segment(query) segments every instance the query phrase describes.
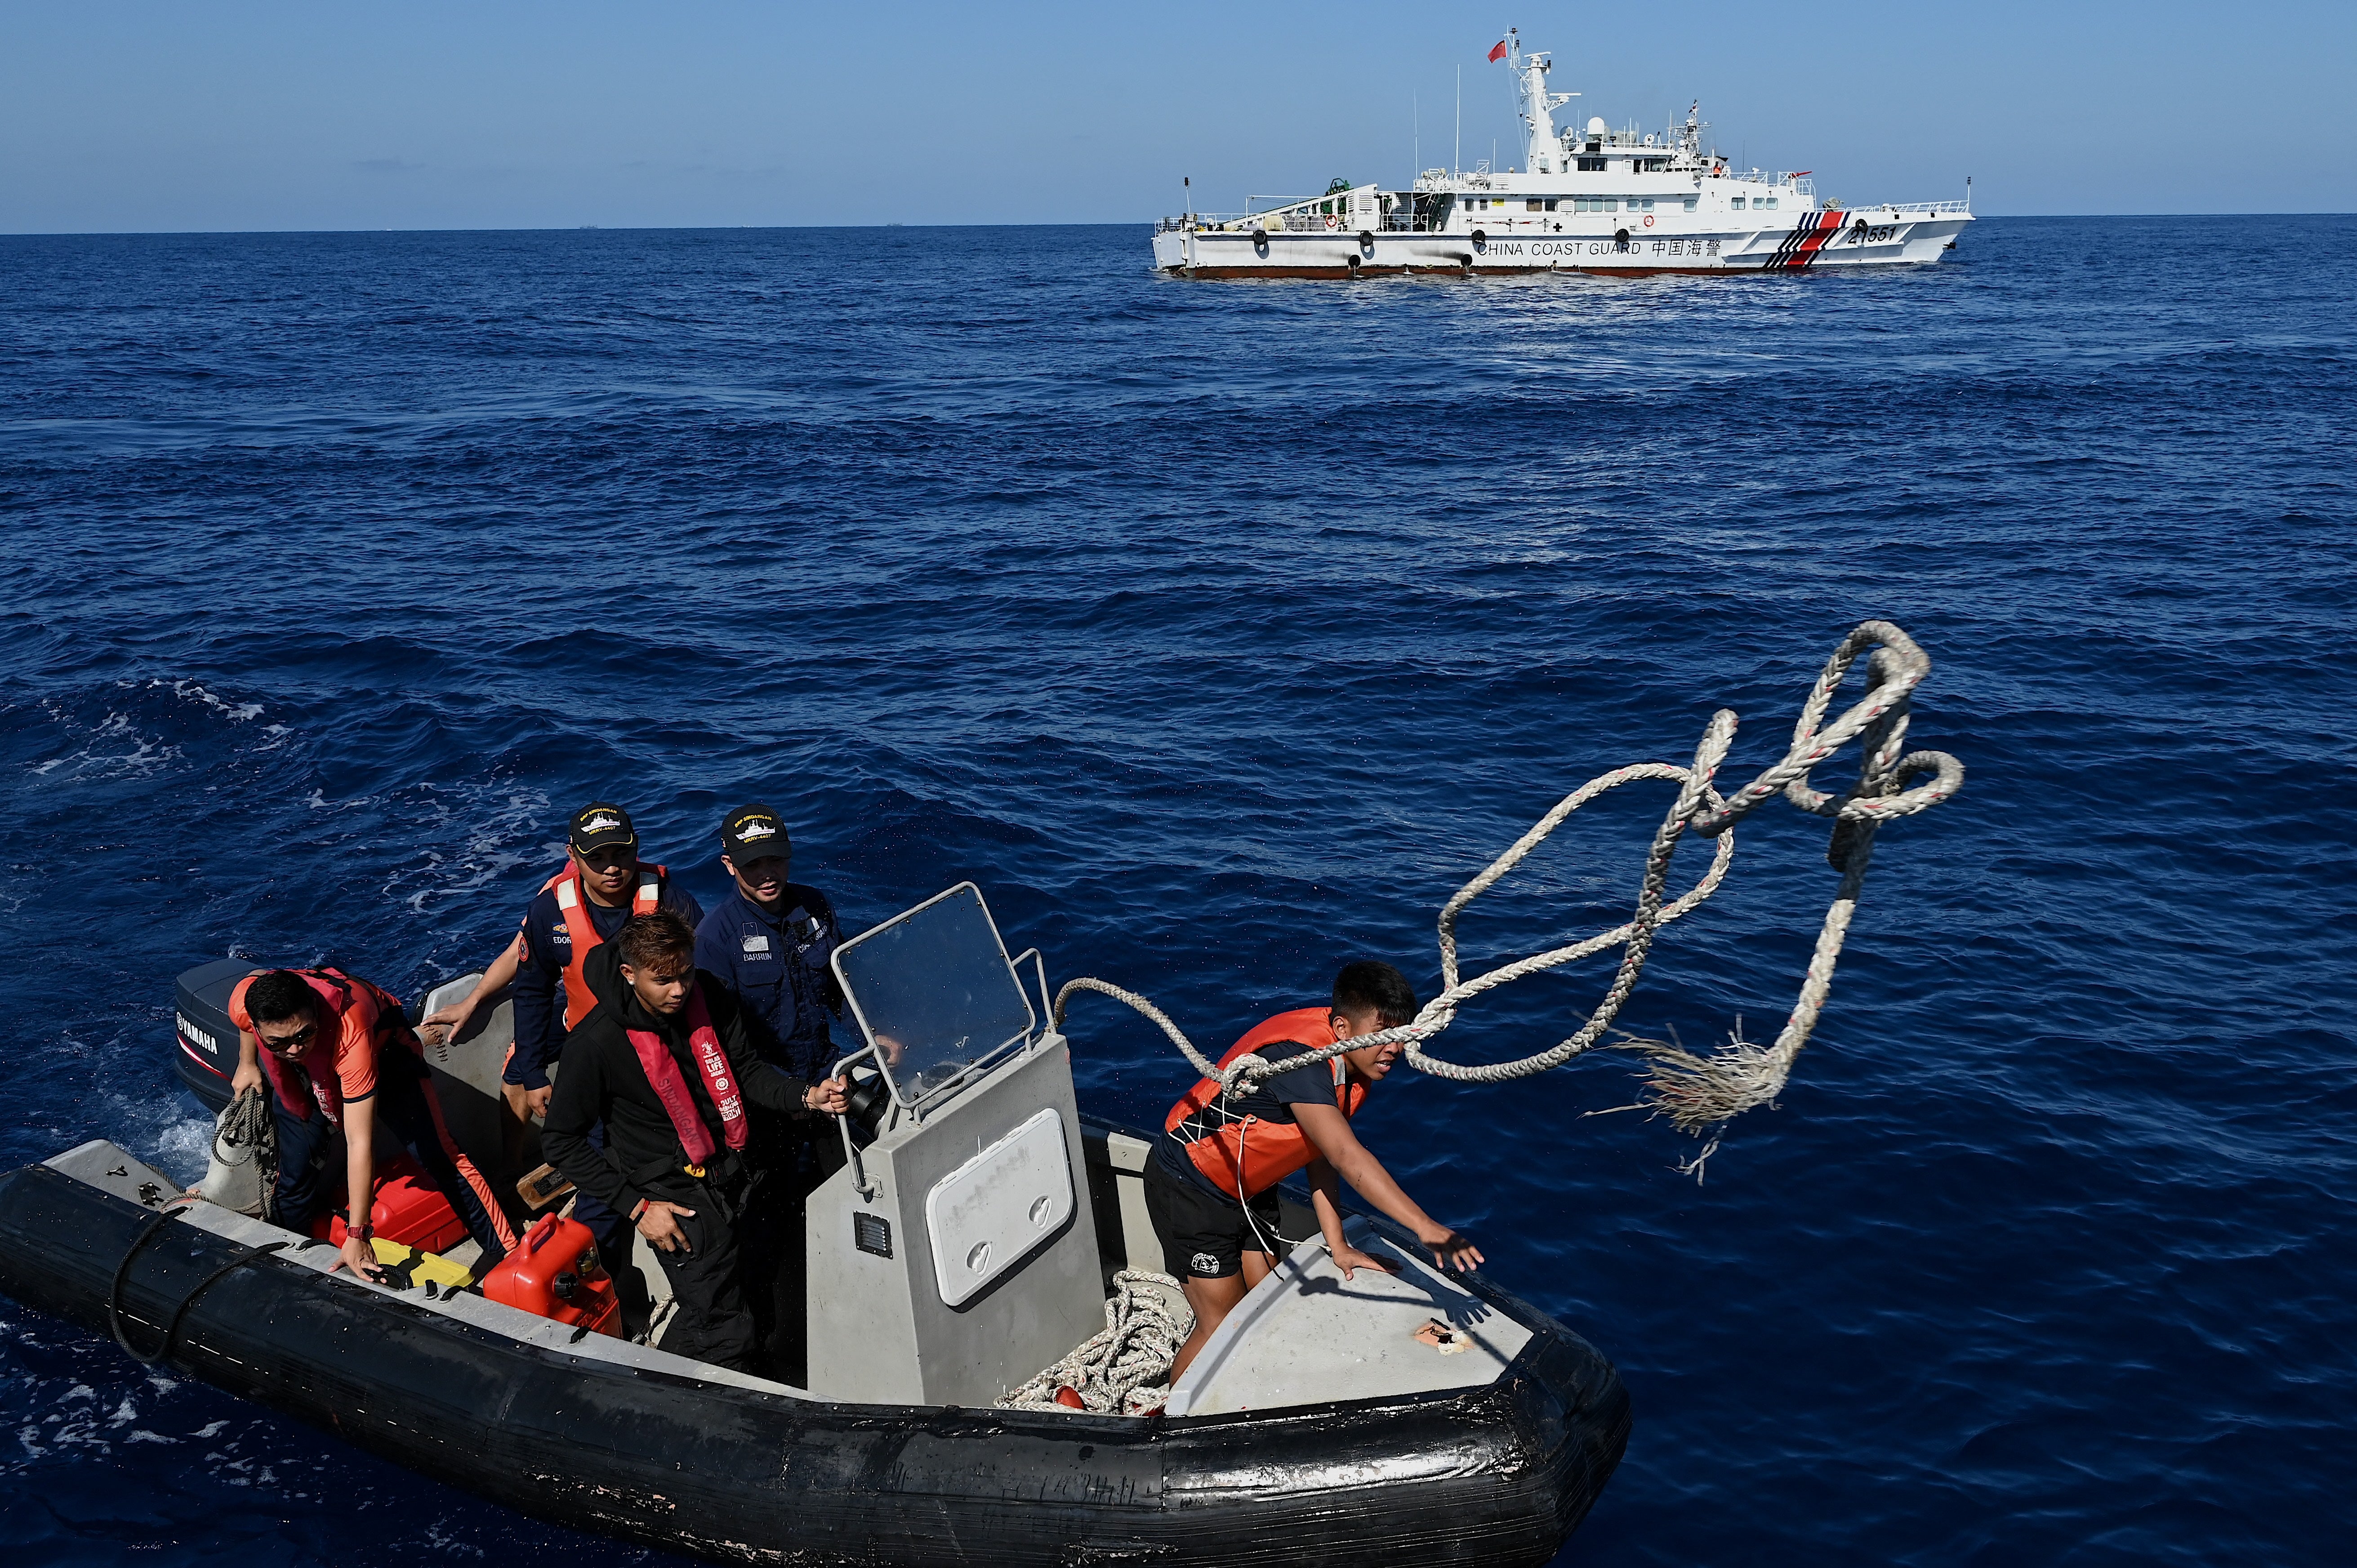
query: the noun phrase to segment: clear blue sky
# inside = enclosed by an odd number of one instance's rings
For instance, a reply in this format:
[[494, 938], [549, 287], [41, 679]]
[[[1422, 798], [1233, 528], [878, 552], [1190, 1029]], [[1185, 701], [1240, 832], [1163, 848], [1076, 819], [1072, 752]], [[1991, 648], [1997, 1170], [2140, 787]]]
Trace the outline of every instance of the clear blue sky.
[[1507, 73], [1482, 56], [1510, 23], [1556, 57], [1555, 88], [1582, 92], [1568, 113], [1658, 125], [1698, 95], [1718, 146], [1764, 167], [1814, 167], [1822, 192], [1852, 202], [1958, 195], [1968, 172], [1985, 214], [2347, 211], [2357, 209], [2357, 3], [2139, 4], [2018, 0], [1964, 5], [1693, 0], [1625, 6], [1368, 3], [1329, 6], [1198, 0], [1188, 6], [544, 3], [404, 4], [0, 0], [0, 231], [1131, 221], [1178, 209], [1180, 176], [1195, 176], [1199, 207], [1232, 209], [1246, 194], [1320, 190], [1330, 177], [1403, 182], [1412, 173], [1417, 102], [1424, 165], [1449, 161], [1454, 72], [1464, 68], [1463, 157], [1519, 161]]

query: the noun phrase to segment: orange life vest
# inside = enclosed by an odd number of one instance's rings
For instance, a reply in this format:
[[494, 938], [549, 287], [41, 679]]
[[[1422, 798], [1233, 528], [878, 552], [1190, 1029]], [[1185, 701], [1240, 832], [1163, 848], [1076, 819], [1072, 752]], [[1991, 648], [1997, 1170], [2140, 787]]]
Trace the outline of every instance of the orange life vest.
[[[544, 882], [543, 891], [553, 891], [569, 938], [569, 958], [564, 971], [565, 1021], [567, 1031], [577, 1026], [597, 1004], [584, 979], [583, 966], [589, 953], [603, 943], [586, 906], [588, 901], [581, 889], [579, 869], [569, 860], [565, 869]], [[664, 866], [640, 865], [638, 885], [630, 908], [632, 916], [649, 916], [658, 910], [668, 871]]]
[[[1251, 1198], [1306, 1167], [1318, 1152], [1297, 1124], [1267, 1122], [1254, 1115], [1235, 1116], [1220, 1106], [1221, 1087], [1217, 1079], [1205, 1077], [1176, 1102], [1166, 1118], [1165, 1132], [1184, 1143], [1197, 1169], [1218, 1188], [1242, 1199]], [[1308, 1007], [1279, 1014], [1250, 1030], [1219, 1059], [1222, 1069], [1264, 1046], [1290, 1041], [1316, 1050], [1338, 1043], [1328, 1007]], [[1343, 1057], [1329, 1060], [1336, 1107], [1351, 1118], [1364, 1101], [1368, 1085], [1350, 1079]]]
[[[257, 1054], [281, 1103], [310, 1121], [310, 1106], [317, 1105], [332, 1126], [342, 1127], [346, 1058], [359, 1044], [345, 1038], [345, 1016], [364, 999], [374, 1009], [367, 1037], [373, 1057], [366, 1063], [365, 1082], [371, 1092], [383, 1052], [403, 1047], [422, 1058], [422, 1044], [409, 1026], [401, 1003], [381, 987], [332, 965], [293, 971], [314, 993], [318, 1035], [300, 1063], [288, 1062], [266, 1048]], [[228, 1010], [233, 1024], [243, 1032], [256, 1033], [245, 1004], [246, 993], [263, 970], [240, 980], [232, 992]]]

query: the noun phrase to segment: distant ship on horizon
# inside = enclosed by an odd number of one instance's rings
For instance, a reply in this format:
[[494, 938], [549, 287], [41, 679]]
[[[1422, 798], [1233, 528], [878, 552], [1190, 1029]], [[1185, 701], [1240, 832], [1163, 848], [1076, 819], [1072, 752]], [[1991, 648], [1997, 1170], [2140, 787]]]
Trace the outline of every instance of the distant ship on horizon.
[[1966, 199], [1891, 203], [1852, 209], [1818, 199], [1809, 171], [1732, 170], [1725, 156], [1703, 148], [1698, 101], [1683, 124], [1659, 133], [1609, 129], [1601, 116], [1558, 134], [1552, 113], [1576, 95], [1548, 91], [1549, 52], [1523, 52], [1515, 31], [1490, 57], [1508, 60], [1517, 76], [1522, 115], [1530, 134], [1525, 162], [1505, 171], [1426, 169], [1404, 191], [1336, 179], [1323, 195], [1240, 214], [1188, 213], [1160, 220], [1153, 241], [1155, 265], [1172, 274], [1201, 277], [1351, 277], [1385, 274], [1574, 271], [1609, 274], [1792, 273], [1826, 266], [1921, 264], [1938, 261], [1974, 220]]

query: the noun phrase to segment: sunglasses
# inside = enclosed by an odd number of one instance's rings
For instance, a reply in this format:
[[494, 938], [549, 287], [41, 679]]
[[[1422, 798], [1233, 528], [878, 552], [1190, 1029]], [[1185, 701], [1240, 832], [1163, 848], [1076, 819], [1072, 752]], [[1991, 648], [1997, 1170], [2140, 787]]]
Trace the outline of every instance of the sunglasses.
[[304, 1046], [317, 1033], [318, 1024], [315, 1021], [299, 1029], [277, 1037], [256, 1034], [262, 1044], [274, 1054], [284, 1054], [287, 1051]]

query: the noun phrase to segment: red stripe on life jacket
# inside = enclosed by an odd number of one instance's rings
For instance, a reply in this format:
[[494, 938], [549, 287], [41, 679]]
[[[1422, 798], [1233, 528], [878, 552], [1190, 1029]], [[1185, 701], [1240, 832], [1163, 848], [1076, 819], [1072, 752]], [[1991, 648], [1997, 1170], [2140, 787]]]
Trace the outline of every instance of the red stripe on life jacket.
[[[1252, 1197], [1307, 1167], [1318, 1152], [1297, 1124], [1267, 1122], [1253, 1114], [1220, 1121], [1221, 1085], [1216, 1079], [1204, 1078], [1176, 1102], [1165, 1119], [1166, 1133], [1182, 1140], [1196, 1168], [1217, 1187], [1241, 1199]], [[1276, 1015], [1248, 1032], [1219, 1059], [1222, 1069], [1264, 1046], [1290, 1041], [1316, 1050], [1338, 1043], [1328, 1007], [1308, 1007]], [[1350, 1079], [1342, 1058], [1330, 1058], [1336, 1106], [1348, 1119], [1363, 1104], [1368, 1086]]]
[[[667, 1046], [655, 1032], [626, 1029], [627, 1035], [650, 1081], [672, 1122], [690, 1165], [701, 1166], [713, 1156], [716, 1149]], [[691, 985], [685, 1008], [691, 1050], [708, 1093], [721, 1116], [726, 1146], [740, 1151], [747, 1142], [747, 1122], [734, 1069], [719, 1042], [699, 985]]]
[[[597, 1004], [584, 977], [582, 967], [587, 956], [603, 942], [587, 910], [587, 897], [581, 888], [579, 867], [569, 860], [565, 869], [544, 882], [543, 891], [553, 891], [569, 938], [569, 957], [564, 971], [565, 1022], [567, 1031], [578, 1026]], [[630, 915], [649, 916], [657, 910], [667, 876], [666, 866], [640, 865]]]

